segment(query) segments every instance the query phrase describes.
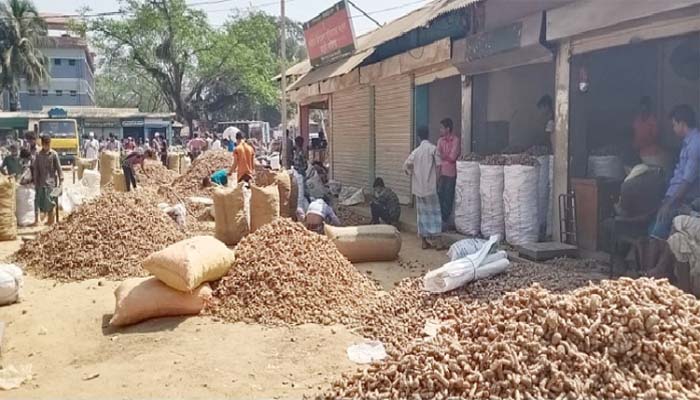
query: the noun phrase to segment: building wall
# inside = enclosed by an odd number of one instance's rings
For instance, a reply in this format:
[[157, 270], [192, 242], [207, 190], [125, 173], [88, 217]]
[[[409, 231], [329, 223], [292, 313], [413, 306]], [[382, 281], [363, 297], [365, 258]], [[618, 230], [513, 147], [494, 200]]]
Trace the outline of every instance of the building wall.
[[[545, 139], [544, 130], [547, 118], [538, 110], [536, 105], [541, 96], [548, 94], [553, 97], [554, 87], [554, 63], [541, 63], [512, 68], [487, 74], [487, 124], [491, 125], [502, 123], [503, 127], [507, 126], [508, 142], [510, 146], [521, 146], [528, 147]], [[483, 101], [478, 98], [473, 101]]]
[[[20, 102], [23, 110], [40, 110], [45, 106], [95, 106], [94, 77], [85, 55], [84, 49], [80, 48], [72, 49], [59, 48], [41, 49], [49, 60], [49, 70], [51, 78], [47, 83], [38, 87], [28, 87], [23, 79], [20, 86]], [[45, 95], [42, 91], [47, 91]]]

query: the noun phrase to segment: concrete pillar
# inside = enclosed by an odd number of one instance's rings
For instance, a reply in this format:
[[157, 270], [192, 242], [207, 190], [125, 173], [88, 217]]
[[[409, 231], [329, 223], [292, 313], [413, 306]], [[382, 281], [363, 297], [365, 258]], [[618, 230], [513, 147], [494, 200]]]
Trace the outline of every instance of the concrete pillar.
[[461, 75], [461, 149], [462, 155], [470, 153], [472, 150], [472, 83], [471, 78], [465, 75]]
[[569, 186], [569, 107], [570, 73], [571, 43], [567, 41], [561, 43], [556, 55], [555, 76], [555, 128], [553, 136], [554, 171], [553, 194], [553, 237], [554, 241], [560, 241], [560, 229], [559, 196], [568, 192]]

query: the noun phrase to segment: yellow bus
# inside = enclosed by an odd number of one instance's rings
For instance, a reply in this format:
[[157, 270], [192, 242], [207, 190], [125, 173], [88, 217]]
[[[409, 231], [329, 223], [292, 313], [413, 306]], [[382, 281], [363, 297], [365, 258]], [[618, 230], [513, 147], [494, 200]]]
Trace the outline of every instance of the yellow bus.
[[39, 120], [38, 128], [39, 134], [48, 134], [51, 138], [51, 146], [58, 154], [62, 164], [66, 164], [73, 163], [75, 159], [80, 156], [80, 142], [77, 121], [74, 119], [60, 119], [51, 118]]

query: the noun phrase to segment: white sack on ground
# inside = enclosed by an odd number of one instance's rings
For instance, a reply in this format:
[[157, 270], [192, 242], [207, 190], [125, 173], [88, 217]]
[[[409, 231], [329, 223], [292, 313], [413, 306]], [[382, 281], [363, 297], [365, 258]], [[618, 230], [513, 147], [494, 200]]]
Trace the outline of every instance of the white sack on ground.
[[35, 197], [35, 189], [31, 186], [22, 185], [17, 187], [16, 196], [16, 212], [17, 224], [20, 226], [27, 226], [33, 224], [35, 221], [35, 211], [34, 207]]
[[17, 266], [13, 264], [0, 264], [0, 306], [4, 305], [13, 304], [19, 300], [20, 290], [23, 284], [23, 271]]
[[454, 243], [450, 247], [447, 254], [451, 261], [466, 257], [474, 253], [478, 252], [481, 247], [486, 244], [487, 240], [475, 238], [467, 238]]
[[539, 237], [538, 210], [537, 204], [538, 188], [538, 174], [537, 167], [522, 165], [509, 165], [504, 167], [504, 196], [503, 194], [505, 221], [506, 241], [513, 245], [520, 245], [537, 242]]
[[491, 237], [479, 251], [473, 254], [458, 260], [449, 262], [437, 269], [429, 272], [423, 277], [423, 290], [434, 293], [444, 293], [458, 288], [472, 281], [489, 277], [505, 271], [509, 264], [506, 253], [502, 251], [489, 255], [491, 248], [499, 241], [499, 237], [496, 235]]
[[454, 210], [456, 230], [460, 233], [467, 235], [474, 236], [478, 235], [480, 230], [481, 216], [480, 183], [480, 170], [478, 162], [468, 161], [457, 161], [457, 176], [455, 192], [455, 210]]
[[495, 235], [499, 235], [503, 238], [505, 234], [504, 215], [504, 202], [503, 198], [504, 186], [504, 167], [499, 165], [480, 165], [480, 184], [479, 188], [481, 203], [481, 232], [483, 236], [488, 237]]
[[360, 364], [369, 364], [373, 362], [379, 361], [387, 357], [387, 354], [384, 346], [382, 342], [374, 340], [365, 340], [364, 342], [352, 345], [347, 348], [347, 354], [349, 359], [354, 362]]
[[613, 155], [607, 156], [589, 156], [588, 161], [588, 176], [596, 178], [608, 178], [622, 180], [625, 176], [624, 166], [621, 158]]

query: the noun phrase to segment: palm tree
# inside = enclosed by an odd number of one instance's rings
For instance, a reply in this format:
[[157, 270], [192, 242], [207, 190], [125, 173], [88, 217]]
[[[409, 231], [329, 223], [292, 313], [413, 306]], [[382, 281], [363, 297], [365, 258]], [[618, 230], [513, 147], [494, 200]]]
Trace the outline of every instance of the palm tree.
[[0, 82], [2, 89], [8, 91], [10, 102], [10, 111], [18, 111], [21, 107], [18, 94], [21, 78], [25, 78], [28, 86], [36, 86], [45, 81], [49, 76], [47, 59], [38, 48], [41, 41], [47, 34], [47, 29], [44, 20], [39, 17], [38, 12], [31, 0], [8, 0], [0, 5]]

